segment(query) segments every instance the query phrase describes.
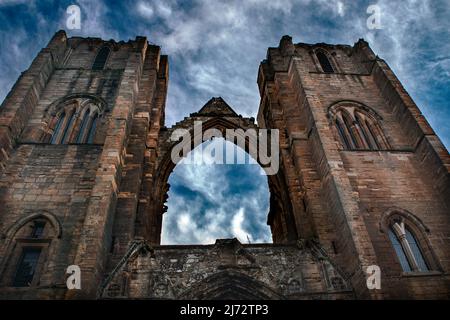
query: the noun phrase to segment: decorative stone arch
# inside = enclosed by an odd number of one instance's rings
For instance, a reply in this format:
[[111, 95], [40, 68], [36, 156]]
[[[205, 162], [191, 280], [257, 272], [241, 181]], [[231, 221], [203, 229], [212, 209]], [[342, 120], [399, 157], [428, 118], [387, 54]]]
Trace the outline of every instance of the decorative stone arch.
[[379, 223], [379, 231], [387, 236], [389, 229], [394, 222], [403, 222], [405, 225], [415, 237], [425, 258], [425, 259], [431, 270], [442, 271], [442, 267], [439, 262], [439, 260], [433, 250], [428, 235], [432, 233], [430, 230], [420, 218], [407, 210], [397, 207], [389, 207], [383, 214]]
[[62, 238], [62, 228], [61, 224], [59, 220], [55, 215], [50, 212], [46, 211], [41, 211], [39, 212], [35, 212], [28, 215], [24, 216], [19, 219], [5, 231], [2, 235], [2, 239], [12, 239], [15, 235], [19, 229], [21, 229], [24, 225], [33, 220], [38, 219], [44, 219], [50, 222], [55, 232], [55, 236], [58, 238]]
[[330, 118], [332, 127], [334, 128], [334, 132], [336, 136], [341, 138], [341, 142], [344, 148], [349, 149], [357, 149], [362, 142], [354, 125], [354, 118], [353, 113], [348, 110], [344, 107], [338, 107], [333, 110]]
[[189, 300], [284, 300], [286, 298], [263, 283], [235, 270], [223, 270], [225, 271], [220, 271], [194, 284], [187, 290], [179, 295], [176, 299]]
[[98, 118], [102, 117], [104, 113], [109, 111], [107, 102], [102, 98], [96, 95], [85, 93], [74, 93], [76, 94], [71, 94], [58, 99], [49, 105], [45, 110], [44, 118], [42, 122], [44, 127], [42, 128], [43, 134], [41, 138], [41, 142], [49, 142], [54, 134], [55, 127], [58, 122], [61, 115], [64, 111], [74, 117], [72, 128], [70, 128], [72, 135], [78, 134], [79, 126], [83, 118], [84, 113], [89, 107], [91, 115], [97, 114]]
[[99, 112], [103, 113], [109, 110], [107, 102], [102, 98], [96, 95], [87, 93], [73, 93], [75, 94], [70, 94], [56, 100], [52, 103], [45, 109], [46, 117], [53, 117], [57, 115], [65, 105], [73, 103], [77, 103], [78, 106], [83, 107], [89, 103], [93, 103], [99, 108]]
[[[195, 139], [194, 134], [194, 121], [202, 121], [202, 134], [209, 129], [215, 129], [220, 131], [225, 139], [227, 139], [225, 132], [228, 129], [241, 129], [244, 131], [248, 129], [254, 129], [258, 135], [259, 128], [254, 122], [254, 118], [245, 118], [238, 114], [221, 98], [212, 98], [197, 112], [192, 114], [168, 129], [164, 130], [160, 133], [156, 154], [158, 155], [154, 170], [155, 174], [151, 191], [151, 198], [150, 217], [141, 217], [140, 221], [147, 221], [152, 230], [157, 231], [150, 235], [150, 242], [156, 244], [160, 244], [160, 239], [162, 223], [162, 215], [166, 212], [167, 208], [164, 204], [167, 200], [169, 187], [168, 180], [171, 173], [176, 165], [171, 158], [171, 150], [180, 142], [171, 140], [171, 136], [174, 131], [178, 129], [183, 129], [188, 130], [191, 134], [191, 150], [204, 142], [200, 139]], [[268, 175], [269, 190], [271, 190], [270, 209], [270, 213], [268, 219], [268, 223], [271, 227], [273, 237], [275, 242], [292, 242], [296, 241], [298, 237], [296, 227], [291, 201], [289, 197], [287, 187], [280, 186], [280, 181], [284, 180], [284, 175], [281, 167], [277, 175]], [[274, 235], [273, 225], [270, 224], [270, 219], [277, 215], [281, 215], [283, 222], [283, 230], [279, 232], [281, 234]], [[277, 189], [280, 193], [284, 192], [283, 196], [277, 195], [272, 195], [272, 190]], [[245, 140], [245, 151], [248, 152], [248, 140]], [[257, 161], [264, 170], [264, 167], [258, 159], [253, 159]], [[140, 235], [147, 239], [145, 235]], [[236, 144], [235, 140], [231, 142]]]
[[[330, 105], [327, 115], [337, 141], [341, 141], [344, 137], [340, 138], [341, 134], [335, 124], [339, 119], [341, 114], [345, 114], [351, 123], [349, 124], [350, 128], [345, 128], [356, 139], [357, 143], [356, 149], [388, 150], [391, 149], [390, 144], [384, 133], [381, 123], [383, 119], [378, 113], [368, 106], [362, 103], [352, 100], [339, 100]], [[343, 140], [341, 144], [345, 147]]]
[[[37, 273], [37, 277], [35, 276], [31, 286], [34, 286], [38, 284], [42, 275], [47, 272], [47, 278], [53, 277], [53, 270], [46, 270], [53, 267], [48, 267], [48, 257], [54, 256], [57, 247], [56, 243], [62, 238], [62, 227], [58, 218], [50, 212], [46, 211], [40, 211], [27, 214], [20, 218], [1, 234], [1, 239], [3, 243], [0, 246], [0, 255], [2, 258], [0, 261], [0, 286], [10, 286], [11, 276], [14, 274], [19, 255], [25, 247], [34, 247], [40, 248], [41, 252], [39, 260], [40, 261]], [[17, 235], [26, 225], [37, 220], [44, 220], [49, 223], [51, 227], [50, 232], [46, 232], [44, 236], [36, 239], [28, 237], [23, 238], [23, 235]]]
[[379, 228], [382, 233], [386, 233], [389, 226], [390, 222], [396, 218], [406, 219], [408, 223], [413, 224], [411, 225], [414, 229], [416, 231], [427, 234], [430, 233], [430, 229], [425, 225], [421, 219], [407, 210], [397, 207], [391, 207], [385, 211], [380, 219]]
[[317, 71], [322, 72], [324, 72], [322, 68], [321, 64], [318, 58], [318, 53], [323, 53], [328, 60], [334, 72], [332, 73], [340, 73], [341, 71], [339, 65], [334, 57], [335, 53], [330, 53], [329, 49], [324, 46], [318, 46], [320, 47], [316, 47], [310, 51], [313, 61], [316, 67]]
[[[108, 62], [111, 58], [112, 48], [110, 44], [106, 43], [107, 44], [101, 44], [103, 45], [97, 47], [95, 51], [95, 54], [92, 61], [91, 62], [91, 70], [94, 71], [100, 71], [104, 70], [108, 63]], [[104, 57], [105, 53], [106, 51], [106, 57], [105, 55]]]
[[379, 121], [383, 120], [382, 116], [377, 113], [374, 109], [361, 102], [349, 99], [345, 99], [347, 100], [339, 100], [334, 102], [329, 106], [328, 111], [328, 116], [330, 117], [336, 114], [337, 111], [346, 107], [351, 106], [355, 109], [360, 109], [364, 111], [375, 120]]

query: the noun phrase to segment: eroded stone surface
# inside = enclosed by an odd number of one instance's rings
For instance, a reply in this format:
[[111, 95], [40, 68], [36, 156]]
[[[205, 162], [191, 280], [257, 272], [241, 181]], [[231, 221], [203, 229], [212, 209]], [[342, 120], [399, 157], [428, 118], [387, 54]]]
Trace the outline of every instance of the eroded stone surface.
[[253, 245], [243, 245], [236, 239], [216, 240], [215, 245], [191, 246], [158, 246], [152, 247], [143, 242], [138, 242], [127, 259], [122, 262], [106, 282], [102, 291], [102, 298], [141, 298], [164, 299], [347, 299], [354, 298], [354, 294], [344, 277], [332, 264], [328, 257], [321, 255], [316, 244], [310, 243], [303, 245], [273, 245], [269, 244]]

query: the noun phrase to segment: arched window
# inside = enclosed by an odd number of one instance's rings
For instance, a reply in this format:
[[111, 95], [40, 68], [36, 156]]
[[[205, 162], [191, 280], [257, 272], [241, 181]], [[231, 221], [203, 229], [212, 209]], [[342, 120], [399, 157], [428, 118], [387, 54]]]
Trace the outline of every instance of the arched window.
[[335, 71], [329, 59], [325, 53], [321, 50], [317, 50], [315, 54], [320, 64], [323, 71], [323, 72], [328, 73], [334, 73]]
[[104, 46], [99, 50], [92, 66], [92, 70], [103, 70], [105, 66], [106, 62], [110, 52], [110, 50], [108, 47]]
[[404, 221], [400, 220], [392, 223], [388, 231], [389, 237], [402, 267], [403, 271], [408, 272], [414, 271], [425, 272], [431, 270], [425, 260], [425, 258], [419, 245], [416, 238], [409, 228], [405, 225]]
[[61, 233], [61, 228], [55, 217], [51, 216], [46, 213], [43, 214], [36, 214], [18, 221], [7, 233], [7, 258], [6, 268], [2, 271], [1, 286], [23, 287], [38, 286], [40, 283], [40, 277], [45, 270], [47, 258], [50, 253], [50, 248], [53, 241], [60, 237]]
[[53, 144], [63, 144], [76, 143], [80, 144], [87, 143], [93, 143], [95, 136], [96, 130], [99, 124], [99, 120], [102, 116], [105, 109], [105, 104], [101, 99], [94, 97], [78, 97], [74, 98], [70, 98], [67, 102], [55, 102], [51, 107], [50, 114], [53, 114], [53, 120], [49, 119], [50, 126], [54, 124], [53, 132], [51, 137], [47, 136], [43, 138], [43, 141], [52, 143]]
[[341, 102], [334, 105], [330, 108], [330, 116], [336, 128], [337, 134], [341, 141], [345, 150], [385, 150], [390, 148], [378, 121], [381, 118], [367, 107], [354, 102]]

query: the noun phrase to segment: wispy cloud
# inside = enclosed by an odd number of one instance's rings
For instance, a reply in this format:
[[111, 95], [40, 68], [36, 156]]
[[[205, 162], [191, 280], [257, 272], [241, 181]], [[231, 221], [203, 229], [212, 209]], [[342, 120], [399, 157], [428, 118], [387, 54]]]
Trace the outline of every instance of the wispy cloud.
[[[163, 226], [162, 243], [167, 244], [196, 243], [213, 243], [216, 239], [237, 237], [241, 242], [246, 242], [248, 238], [253, 242], [271, 242], [270, 230], [266, 223], [269, 206], [269, 194], [267, 177], [260, 174], [260, 168], [258, 164], [236, 165], [221, 165], [187, 164], [180, 163], [176, 167], [169, 180], [171, 187], [169, 191], [168, 211], [163, 218]], [[215, 139], [213, 143], [223, 148], [224, 139]], [[196, 159], [201, 158], [199, 147], [192, 151]], [[235, 149], [231, 143], [225, 142], [227, 153]]]
[[232, 229], [233, 233], [236, 237], [236, 238], [242, 242], [246, 242], [246, 240], [250, 240], [251, 242], [252, 235], [248, 231], [244, 230], [243, 223], [245, 220], [245, 209], [241, 207], [233, 217], [232, 220]]

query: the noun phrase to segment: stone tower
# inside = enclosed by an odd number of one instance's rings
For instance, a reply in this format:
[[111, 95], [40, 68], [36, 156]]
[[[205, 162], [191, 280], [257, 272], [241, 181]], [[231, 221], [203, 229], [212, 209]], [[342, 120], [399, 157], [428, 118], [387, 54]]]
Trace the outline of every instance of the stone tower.
[[[353, 46], [341, 45], [293, 43], [291, 37], [285, 35], [277, 48], [268, 48], [267, 59], [261, 63], [258, 75], [258, 82], [261, 98], [258, 120], [259, 127], [276, 128], [281, 131], [281, 166], [292, 170], [286, 177], [293, 204], [304, 205], [305, 215], [294, 214], [300, 238], [316, 238], [337, 264], [342, 267], [353, 287], [360, 297], [385, 298], [449, 298], [450, 292], [449, 272], [450, 268], [450, 157], [446, 149], [385, 61], [376, 56], [365, 41], [361, 39]], [[381, 267], [381, 290], [366, 291], [366, 277], [364, 273], [371, 264]]]
[[[82, 297], [95, 297], [98, 286], [104, 276], [107, 259], [117, 244], [132, 236], [132, 231], [120, 222], [124, 219], [135, 220], [138, 204], [146, 201], [139, 187], [150, 179], [143, 173], [153, 157], [159, 130], [164, 122], [164, 110], [168, 81], [168, 57], [160, 54], [160, 48], [149, 44], [145, 37], [138, 37], [133, 41], [124, 42], [106, 41], [96, 38], [67, 38], [65, 32], [59, 31], [33, 61], [29, 69], [22, 74], [3, 103], [0, 116], [0, 170], [1, 290], [2, 297], [60, 298], [71, 297], [72, 293], [67, 293], [65, 282], [67, 265], [78, 264], [82, 271]], [[17, 279], [17, 267], [25, 252], [30, 259], [39, 255], [32, 277]], [[113, 237], [113, 226], [116, 233], [121, 235]]]
[[[168, 80], [168, 61], [157, 46], [151, 45], [142, 36], [127, 42], [104, 41], [96, 38], [68, 37], [60, 30], [20, 77], [3, 103], [0, 112], [0, 298], [142, 298], [199, 299], [214, 298], [271, 299], [448, 298], [449, 294], [450, 160], [448, 153], [386, 63], [373, 54], [366, 42], [361, 40], [353, 46], [293, 44], [289, 36], [283, 37], [278, 48], [269, 48], [267, 59], [261, 63], [258, 77], [261, 99], [258, 121], [240, 116], [221, 98], [214, 98], [169, 129], [163, 123]], [[214, 245], [160, 246], [160, 237], [170, 174], [175, 166], [170, 156], [175, 143], [170, 137], [177, 128], [193, 132], [196, 121], [202, 121], [204, 129], [280, 129], [280, 171], [269, 177], [270, 205], [267, 221], [271, 228], [274, 244], [242, 244], [235, 239], [219, 239]], [[81, 290], [67, 290], [66, 271], [73, 264], [81, 270]], [[367, 267], [377, 265], [381, 270], [381, 289], [369, 290], [366, 285]]]

